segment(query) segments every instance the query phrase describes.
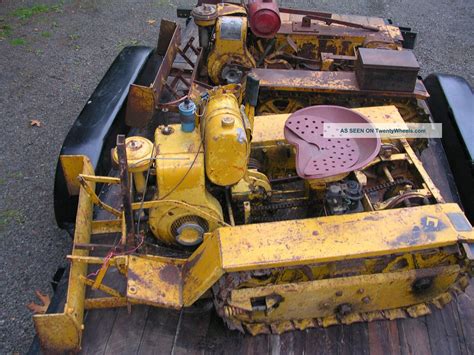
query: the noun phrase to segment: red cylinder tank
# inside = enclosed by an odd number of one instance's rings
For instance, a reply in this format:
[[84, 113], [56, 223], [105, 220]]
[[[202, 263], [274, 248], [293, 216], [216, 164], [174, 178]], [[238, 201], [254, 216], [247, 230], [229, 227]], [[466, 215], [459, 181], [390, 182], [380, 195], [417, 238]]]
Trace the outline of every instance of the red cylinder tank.
[[273, 38], [281, 27], [281, 21], [278, 6], [276, 0], [248, 0], [248, 12], [250, 27], [252, 31], [256, 36], [266, 38]]

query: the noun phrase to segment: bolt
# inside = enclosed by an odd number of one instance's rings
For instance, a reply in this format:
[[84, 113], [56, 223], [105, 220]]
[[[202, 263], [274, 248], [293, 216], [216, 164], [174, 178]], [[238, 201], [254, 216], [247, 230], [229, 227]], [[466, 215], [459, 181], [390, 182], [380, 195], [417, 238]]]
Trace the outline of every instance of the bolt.
[[418, 293], [421, 292], [428, 290], [432, 286], [433, 282], [433, 278], [429, 277], [424, 277], [418, 279], [413, 282], [412, 287], [413, 291]]
[[358, 291], [359, 295], [360, 294], [364, 293], [364, 289], [362, 288], [361, 287]]
[[340, 297], [344, 294], [343, 293], [342, 291], [338, 291], [334, 294], [338, 297]]
[[344, 303], [344, 304], [339, 305], [336, 310], [336, 313], [340, 315], [341, 316], [345, 316], [351, 313], [352, 311], [352, 305], [348, 303]]
[[369, 296], [367, 296], [363, 298], [362, 301], [365, 305], [366, 304], [370, 303], [371, 300]]
[[132, 286], [130, 286], [129, 289], [129, 293], [134, 294], [138, 291], [137, 290], [136, 287]]
[[137, 140], [131, 140], [127, 145], [128, 148], [133, 151], [139, 150], [143, 145], [143, 143]]
[[221, 123], [223, 127], [231, 127], [233, 126], [235, 121], [233, 117], [229, 116], [226, 116], [221, 119]]
[[165, 126], [161, 129], [161, 133], [164, 135], [169, 135], [173, 133], [174, 131], [175, 130], [171, 127], [169, 126]]

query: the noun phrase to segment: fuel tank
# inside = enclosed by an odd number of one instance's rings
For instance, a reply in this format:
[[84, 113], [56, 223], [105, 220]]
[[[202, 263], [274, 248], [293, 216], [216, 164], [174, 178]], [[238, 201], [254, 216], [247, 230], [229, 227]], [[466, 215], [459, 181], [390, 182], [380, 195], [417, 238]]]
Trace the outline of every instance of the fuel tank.
[[268, 38], [273, 38], [281, 27], [281, 21], [278, 6], [276, 0], [248, 0], [248, 11], [250, 23], [250, 27], [252, 31], [257, 37]]
[[249, 141], [247, 136], [243, 117], [241, 116], [239, 104], [236, 96], [225, 87], [219, 89], [211, 94], [205, 109], [204, 116], [201, 129], [203, 130], [205, 149], [205, 160], [206, 174], [210, 181], [217, 185], [223, 186], [227, 186], [235, 184], [243, 178], [246, 172], [249, 150]]

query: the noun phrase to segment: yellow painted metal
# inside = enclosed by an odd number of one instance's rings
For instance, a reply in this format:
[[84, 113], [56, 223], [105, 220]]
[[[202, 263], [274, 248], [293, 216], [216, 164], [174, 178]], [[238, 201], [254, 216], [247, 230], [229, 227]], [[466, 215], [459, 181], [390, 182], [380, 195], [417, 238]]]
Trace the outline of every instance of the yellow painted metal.
[[[321, 53], [326, 52], [336, 55], [354, 56], [356, 48], [361, 47], [366, 47], [390, 49], [397, 50], [402, 48], [402, 42], [403, 38], [398, 27], [386, 24], [382, 19], [372, 17], [348, 15], [332, 15], [333, 19], [357, 23], [367, 26], [376, 27], [380, 30], [376, 32], [362, 30], [353, 28], [334, 26], [335, 25], [328, 26], [322, 23], [314, 21], [311, 26], [306, 28], [301, 26], [303, 15], [287, 14], [280, 14], [282, 25], [280, 30], [276, 37], [277, 41], [276, 48], [282, 48], [286, 52], [295, 54], [295, 48], [298, 53], [305, 53], [305, 55], [315, 59], [320, 59]], [[291, 37], [292, 42], [291, 46], [287, 45], [287, 36]]]
[[[325, 39], [321, 40], [318, 36], [313, 35], [311, 36], [306, 33], [294, 33], [290, 35], [292, 40], [296, 45], [299, 52], [306, 49], [306, 56], [310, 54], [312, 58], [320, 58], [322, 52], [329, 52], [338, 55], [355, 55], [355, 48], [364, 44], [365, 37], [359, 33], [359, 34], [351, 36], [342, 36], [334, 35], [333, 38]], [[276, 37], [276, 48], [280, 48], [283, 46], [287, 52], [294, 54], [292, 46], [285, 46], [287, 43], [287, 33], [279, 33]]]
[[110, 264], [109, 260], [105, 261], [101, 268], [100, 268], [98, 273], [92, 285], [93, 290], [94, 289], [96, 289], [100, 288], [101, 285], [102, 287], [102, 282], [108, 269], [109, 269]]
[[246, 177], [242, 179], [236, 184], [231, 187], [231, 191], [233, 199], [247, 199], [251, 200], [264, 198], [265, 196], [269, 196], [272, 192], [272, 188], [267, 176], [263, 173], [259, 172], [255, 169], [249, 169]]
[[408, 143], [406, 139], [402, 139], [401, 142], [403, 146], [409, 157], [411, 163], [416, 167], [423, 179], [426, 186], [430, 191], [430, 192], [435, 198], [439, 203], [445, 202], [439, 190], [433, 182], [428, 174], [424, 168], [422, 163], [415, 153], [412, 148]]
[[221, 186], [227, 186], [235, 184], [245, 176], [247, 169], [247, 165], [250, 146], [246, 131], [246, 127], [240, 111], [239, 103], [236, 96], [224, 87], [222, 87], [210, 92], [210, 97], [205, 108], [205, 112], [201, 127], [202, 133], [204, 137], [205, 159], [205, 165], [207, 177], [214, 183]]
[[66, 155], [59, 158], [63, 172], [67, 184], [69, 195], [78, 195], [80, 190], [80, 183], [77, 179], [79, 174], [83, 173], [84, 167], [84, 161], [83, 156], [75, 155]]
[[81, 338], [82, 334], [82, 330], [73, 316], [68, 313], [59, 313], [55, 314], [34, 315], [34, 319], [35, 329], [40, 341], [42, 348], [47, 350], [47, 353], [60, 353], [78, 352], [80, 347]]
[[[154, 199], [160, 203], [150, 210], [149, 226], [156, 237], [169, 244], [176, 244], [176, 228], [173, 228], [173, 223], [191, 216], [200, 215], [208, 224], [208, 230], [212, 231], [219, 226], [218, 221], [222, 220], [222, 210], [218, 201], [206, 190], [205, 181], [204, 152], [199, 130], [188, 133], [182, 131], [179, 125], [171, 125], [174, 133], [166, 135], [158, 128], [155, 133], [155, 142], [157, 142], [156, 169], [158, 192]], [[192, 206], [194, 210], [202, 211], [202, 214], [191, 211], [186, 205]], [[169, 200], [186, 201], [186, 203], [181, 203], [166, 202]], [[213, 218], [203, 217], [206, 215], [214, 216]]]
[[200, 246], [187, 261], [183, 268], [183, 304], [186, 306], [191, 305], [217, 282], [224, 273], [222, 266], [222, 261], [221, 257], [219, 241], [216, 235], [214, 234], [208, 236]]
[[117, 233], [120, 233], [122, 230], [122, 220], [120, 219], [116, 219], [114, 220], [96, 220], [92, 221], [92, 234]]
[[241, 6], [237, 4], [227, 3], [219, 3], [218, 2], [217, 7], [218, 16], [228, 16], [232, 15], [239, 16], [246, 16], [247, 12], [244, 6]]
[[[83, 326], [85, 291], [85, 285], [79, 277], [87, 275], [87, 264], [72, 261], [70, 271], [68, 291], [64, 311], [62, 314], [51, 314], [35, 315], [33, 318], [42, 346], [46, 348], [53, 349], [59, 352], [78, 351], [80, 346], [81, 334], [81, 330]], [[75, 243], [90, 243], [90, 238], [92, 230], [92, 222], [93, 204], [90, 196], [82, 186], [79, 195], [79, 200], [75, 228], [74, 239]], [[94, 170], [88, 158], [83, 156], [82, 169], [81, 173], [92, 175], [94, 174]], [[72, 255], [79, 257], [88, 257], [89, 251], [84, 249], [73, 248]], [[90, 185], [91, 189], [95, 189], [95, 183], [91, 181]], [[69, 178], [74, 179], [74, 176], [70, 175]]]
[[89, 196], [92, 202], [97, 205], [99, 206], [108, 212], [118, 217], [122, 217], [122, 213], [116, 209], [109, 205], [103, 202], [97, 195], [94, 190], [95, 190], [95, 182], [93, 182], [93, 185], [85, 180], [81, 175], [80, 173], [77, 178], [84, 190]]
[[276, 98], [267, 100], [258, 106], [258, 115], [279, 114], [289, 114], [294, 112], [305, 107], [299, 100], [290, 98]]
[[[463, 213], [458, 205], [441, 203], [416, 207], [231, 227], [225, 223], [219, 202], [205, 188], [205, 153], [207, 128], [220, 135], [218, 127], [207, 126], [216, 117], [232, 117], [246, 130], [235, 95], [229, 99], [223, 90], [217, 94], [214, 104], [212, 94], [203, 121], [204, 145], [199, 130], [189, 133], [183, 133], [178, 125], [170, 125], [174, 133], [167, 135], [159, 129], [155, 132], [158, 193], [153, 200], [131, 205], [134, 210], [142, 208], [150, 210], [150, 226], [154, 234], [169, 244], [176, 243], [173, 224], [181, 218], [199, 217], [208, 223], [209, 233], [205, 234], [203, 242], [188, 259], [183, 260], [149, 255], [112, 257], [109, 262], [127, 277], [127, 297], [101, 284], [106, 267], [95, 281], [86, 278], [88, 264], [102, 265], [106, 259], [88, 256], [88, 250], [74, 248], [71, 257], [71, 271], [67, 300], [64, 313], [34, 316], [35, 325], [43, 346], [59, 351], [78, 351], [80, 343], [84, 309], [125, 306], [129, 303], [140, 303], [173, 308], [191, 305], [201, 297], [227, 273], [274, 269], [271, 281], [254, 278], [242, 283], [240, 289], [233, 289], [225, 312], [231, 320], [244, 323], [253, 334], [265, 331], [261, 324], [246, 324], [250, 322], [270, 323], [276, 332], [318, 324], [327, 325], [379, 318], [382, 310], [385, 318], [391, 319], [408, 314], [416, 317], [427, 312], [425, 302], [430, 301], [440, 306], [448, 301], [447, 290], [456, 281], [462, 289], [466, 283], [459, 273], [464, 273], [455, 254], [447, 254], [437, 248], [455, 248], [462, 243], [474, 243], [474, 232], [461, 229], [451, 222], [452, 216], [462, 217]], [[85, 156], [60, 158], [68, 183], [74, 191], [78, 176], [82, 177], [74, 243], [89, 243], [91, 234], [119, 232], [124, 225], [121, 211], [117, 220], [92, 221], [93, 203], [100, 204], [94, 191], [96, 182], [117, 183], [117, 179], [94, 177], [93, 167]], [[287, 115], [255, 116], [252, 149], [269, 151], [287, 148], [282, 134]], [[443, 200], [408, 143], [401, 139], [404, 152], [388, 158], [379, 157], [377, 162], [405, 160], [419, 171], [427, 191], [439, 202]], [[374, 122], [398, 122], [402, 118], [394, 106], [356, 109]], [[233, 192], [247, 193], [258, 185], [268, 192], [271, 188], [265, 176], [250, 170], [244, 177], [250, 185], [244, 188], [236, 187]], [[421, 277], [433, 278], [434, 286], [429, 291], [418, 295], [412, 292], [413, 282]], [[85, 299], [85, 285], [93, 286], [115, 297]], [[336, 315], [342, 305], [349, 304], [354, 311], [341, 318]], [[256, 298], [263, 298], [266, 312], [254, 308], [251, 301]], [[376, 272], [377, 259], [391, 258], [383, 269]], [[233, 108], [218, 115], [220, 106]], [[285, 168], [291, 168], [288, 157], [286, 151]], [[357, 272], [358, 276], [346, 277], [349, 272]], [[251, 207], [248, 203], [247, 218]], [[251, 320], [246, 312], [252, 312]]]
[[217, 20], [215, 30], [215, 37], [214, 46], [208, 57], [208, 71], [210, 79], [216, 84], [222, 83], [225, 84], [226, 80], [222, 77], [222, 72], [225, 66], [232, 64], [248, 68], [252, 68], [256, 66], [255, 60], [248, 50], [246, 45], [247, 41], [247, 35], [248, 21], [246, 17], [230, 16], [220, 16]]
[[204, 5], [194, 8], [191, 14], [193, 18], [196, 25], [200, 27], [210, 27], [215, 25], [218, 16], [218, 12], [215, 5], [208, 4], [204, 4]]
[[[122, 297], [124, 297], [118, 291], [110, 287], [103, 284], [99, 284], [96, 288], [97, 289], [101, 290], [101, 291], [110, 295], [117, 298]], [[85, 284], [94, 288], [94, 284], [97, 282], [97, 278], [96, 280], [92, 280], [86, 277], [81, 276], [80, 278]]]
[[[152, 162], [154, 148], [153, 143], [149, 140], [143, 137], [139, 136], [132, 136], [125, 139], [127, 158], [128, 168], [129, 172], [133, 173], [146, 171], [150, 166]], [[113, 158], [115, 163], [118, 164], [118, 160], [117, 149], [115, 148], [113, 152]]]
[[[128, 273], [129, 278], [127, 294], [131, 302], [151, 304], [175, 308], [191, 305], [227, 272], [231, 272], [286, 267], [305, 267], [309, 265], [326, 265], [312, 270], [313, 278], [332, 277], [328, 262], [354, 259], [368, 261], [361, 264], [361, 274], [371, 276], [377, 261], [370, 262], [371, 258], [426, 251], [431, 251], [437, 248], [457, 245], [462, 240], [474, 240], [474, 231], [464, 232], [456, 230], [450, 221], [447, 214], [463, 214], [457, 204], [440, 204], [392, 210], [316, 218], [221, 228], [206, 237], [204, 241], [188, 260], [178, 264], [171, 259], [159, 258], [130, 257]], [[441, 262], [456, 262], [438, 252], [429, 257], [423, 254], [415, 259], [409, 255], [403, 255], [388, 265], [383, 272], [396, 276], [400, 264], [408, 268], [433, 268]], [[297, 277], [297, 270], [289, 268], [280, 278], [277, 284], [292, 285], [299, 277], [301, 281], [308, 281], [308, 275], [304, 273]], [[357, 271], [354, 264], [349, 264], [346, 271], [339, 266], [341, 275]], [[431, 219], [437, 219], [438, 230], [431, 230]], [[378, 276], [376, 284], [380, 286], [384, 281]], [[255, 288], [259, 284], [247, 284], [247, 287]], [[443, 293], [445, 288], [436, 288], [437, 292]], [[443, 279], [449, 287], [451, 279]], [[370, 284], [373, 279], [363, 279]], [[358, 284], [349, 282], [351, 286]]]
[[[67, 258], [73, 262], [95, 265], [102, 265], [105, 261], [104, 257], [91, 256], [73, 255], [68, 255]], [[128, 262], [128, 257], [125, 255], [121, 255], [119, 256], [115, 256], [109, 259], [109, 264], [115, 266], [122, 274], [126, 270]]]
[[[135, 187], [138, 193], [143, 193], [146, 181], [145, 182], [144, 172], [148, 170], [153, 163], [154, 147], [153, 143], [149, 140], [140, 136], [127, 137], [125, 143], [126, 144], [127, 162], [129, 172], [133, 174], [133, 179]], [[113, 157], [115, 164], [118, 164], [118, 159], [117, 148], [114, 148], [113, 153]]]
[[219, 253], [219, 243], [215, 236], [209, 235], [201, 246], [186, 260], [178, 260], [169, 258], [129, 256], [128, 265], [127, 298], [130, 302], [173, 308], [178, 308], [191, 305], [214, 285], [224, 273]]
[[118, 178], [106, 176], [99, 176], [93, 175], [79, 174], [80, 178], [81, 177], [86, 181], [92, 181], [97, 183], [114, 184], [120, 184], [120, 179]]
[[[79, 349], [84, 309], [125, 306], [128, 302], [149, 304], [175, 308], [191, 305], [204, 294], [226, 273], [283, 267], [284, 271], [273, 284], [247, 284], [247, 289], [233, 290], [231, 307], [238, 309], [249, 307], [247, 299], [264, 296], [270, 312], [260, 318], [265, 322], [280, 319], [270, 327], [277, 332], [307, 326], [315, 322], [307, 319], [283, 321], [278, 316], [282, 300], [274, 296], [275, 292], [282, 293], [288, 311], [285, 317], [296, 316], [296, 312], [305, 317], [322, 315], [321, 325], [338, 324], [338, 318], [332, 314], [324, 316], [316, 306], [306, 307], [305, 300], [329, 294], [320, 290], [341, 287], [343, 298], [354, 293], [357, 286], [364, 285], [364, 290], [378, 294], [373, 300], [373, 309], [386, 309], [378, 307], [398, 307], [400, 302], [411, 306], [405, 310], [411, 315], [421, 315], [427, 310], [423, 304], [412, 304], [423, 300], [410, 298], [406, 291], [413, 280], [443, 261], [454, 264], [457, 260], [444, 257], [441, 253], [425, 254], [441, 247], [457, 246], [460, 242], [474, 242], [474, 231], [457, 230], [448, 216], [463, 215], [457, 204], [440, 204], [401, 209], [289, 221], [220, 228], [205, 236], [204, 241], [188, 260], [182, 260], [148, 255], [140, 256], [118, 256], [110, 259], [110, 264], [128, 276], [127, 297], [123, 297], [100, 284], [98, 288], [110, 293], [116, 297], [85, 300], [85, 284], [95, 284], [91, 281], [84, 281], [88, 264], [104, 264], [105, 258], [88, 256], [88, 250], [73, 248], [69, 289], [64, 313], [35, 316], [35, 325], [43, 346], [58, 351], [75, 351]], [[119, 229], [117, 221], [92, 222], [92, 199], [83, 187], [80, 191], [75, 243], [89, 243], [92, 231]], [[364, 260], [367, 271], [356, 278], [333, 278], [329, 262]], [[459, 266], [445, 266], [435, 272], [435, 290], [440, 293], [435, 302], [441, 305], [447, 298], [444, 293], [459, 271]], [[203, 155], [199, 138], [180, 142], [185, 145], [191, 156], [183, 156], [189, 167], [195, 156]], [[381, 274], [370, 274], [373, 258], [398, 255], [401, 257], [388, 264]], [[177, 161], [183, 148], [165, 144], [157, 161]], [[174, 204], [190, 212], [203, 206], [188, 207], [180, 200], [159, 200], [145, 202], [144, 208], [156, 209], [158, 205]], [[367, 305], [367, 313], [363, 317], [355, 313], [342, 320], [348, 323], [361, 319], [377, 319], [379, 311], [370, 311]], [[92, 165], [84, 158], [83, 173], [93, 175]], [[401, 294], [389, 303], [385, 292], [393, 288], [393, 294]], [[395, 309], [386, 312], [385, 317], [398, 317], [402, 311]], [[314, 281], [295, 267], [304, 269], [310, 266]], [[406, 272], [397, 272], [397, 268], [402, 264], [411, 269], [423, 268]], [[236, 322], [246, 315], [241, 312], [231, 313]], [[250, 332], [258, 333], [260, 325], [248, 325]], [[344, 274], [357, 269], [350, 263], [347, 270], [339, 269]], [[369, 304], [361, 298], [356, 305]], [[164, 143], [168, 137], [161, 137], [157, 142]], [[386, 287], [391, 282], [398, 287]], [[302, 301], [304, 307], [294, 306]], [[136, 209], [140, 206], [136, 203], [132, 206]], [[272, 294], [263, 293], [270, 289]], [[329, 275], [330, 279], [320, 280]]]
[[175, 200], [157, 200], [147, 201], [143, 203], [139, 202], [135, 203], [132, 203], [132, 210], [147, 209], [152, 209], [157, 207], [164, 208], [181, 208], [187, 211], [188, 213], [193, 214], [206, 219], [214, 221], [217, 225], [222, 226], [229, 226], [229, 224], [225, 222], [222, 216], [216, 216], [207, 212], [203, 209], [199, 207], [185, 203], [186, 202]]
[[[382, 310], [387, 310], [415, 305], [429, 301], [446, 292], [451, 285], [455, 283], [461, 268], [457, 265], [429, 269], [407, 270], [397, 272], [337, 278], [295, 283], [280, 284], [267, 286], [232, 290], [229, 305], [236, 308], [247, 311], [233, 316], [242, 321], [270, 323], [291, 320], [331, 317], [343, 311], [342, 307], [346, 307], [348, 313], [363, 313]], [[415, 281], [422, 278], [432, 279], [432, 286], [427, 290], [416, 292], [412, 286]], [[267, 300], [265, 310], [255, 309], [251, 301], [258, 298]]]
[[86, 310], [95, 309], [114, 308], [119, 307], [124, 307], [130, 304], [126, 297], [101, 297], [99, 298], [90, 298], [85, 300], [85, 308]]
[[182, 290], [181, 265], [173, 263], [131, 256], [129, 259], [128, 269], [127, 290], [127, 298], [134, 303], [142, 303], [173, 308], [179, 308], [183, 305], [182, 298]]
[[[439, 204], [407, 208], [309, 219], [257, 224], [218, 229], [214, 233], [218, 235], [223, 268], [227, 271], [239, 271], [252, 270], [262, 267], [278, 267], [317, 263], [394, 254], [458, 244], [460, 238], [474, 240], [474, 231], [463, 232], [455, 230], [446, 213], [464, 214], [457, 204]], [[441, 228], [437, 231], [427, 231], [426, 217], [436, 218]], [[254, 238], [257, 234], [266, 238]]]

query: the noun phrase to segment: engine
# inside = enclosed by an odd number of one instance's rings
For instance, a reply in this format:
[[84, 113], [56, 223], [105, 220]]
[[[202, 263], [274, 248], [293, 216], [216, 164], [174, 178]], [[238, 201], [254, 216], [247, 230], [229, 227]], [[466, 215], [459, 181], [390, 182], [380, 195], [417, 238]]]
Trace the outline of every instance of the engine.
[[436, 202], [436, 192], [413, 151], [405, 140], [328, 138], [323, 136], [324, 122], [404, 122], [395, 106], [372, 108], [349, 109], [337, 106], [313, 106], [288, 114], [254, 116], [250, 98], [251, 86], [243, 90], [241, 86], [233, 84], [213, 88], [204, 93], [196, 104], [188, 100], [180, 105], [180, 122], [158, 126], [155, 131], [154, 143], [142, 137], [130, 137], [127, 141], [129, 170], [133, 177], [137, 201], [141, 198], [143, 191], [148, 190], [147, 198], [154, 203], [147, 216], [149, 229], [159, 243], [180, 248], [195, 247], [201, 243], [206, 234], [224, 225], [236, 225], [298, 219], [328, 215], [340, 215]]

